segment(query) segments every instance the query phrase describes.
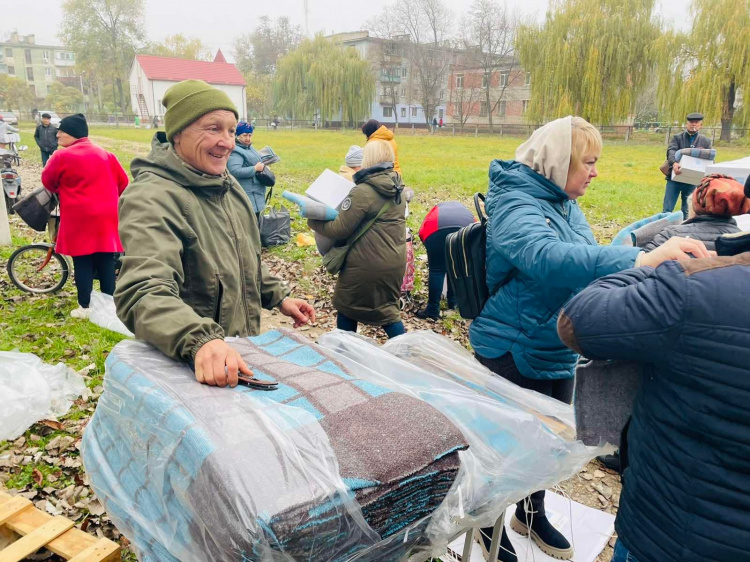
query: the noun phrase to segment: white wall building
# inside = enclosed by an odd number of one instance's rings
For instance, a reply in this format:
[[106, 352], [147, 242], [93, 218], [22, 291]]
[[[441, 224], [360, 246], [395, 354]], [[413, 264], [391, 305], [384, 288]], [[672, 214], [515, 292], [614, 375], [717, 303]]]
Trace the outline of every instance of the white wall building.
[[147, 55], [136, 55], [131, 68], [129, 80], [131, 91], [131, 106], [136, 114], [140, 115], [142, 120], [151, 120], [155, 115], [163, 117], [165, 110], [162, 104], [164, 93], [175, 83], [189, 79], [197, 79], [202, 80], [227, 93], [237, 108], [241, 119], [247, 119], [246, 83], [241, 73], [234, 64], [227, 63], [219, 49], [213, 62], [191, 60], [178, 58]]

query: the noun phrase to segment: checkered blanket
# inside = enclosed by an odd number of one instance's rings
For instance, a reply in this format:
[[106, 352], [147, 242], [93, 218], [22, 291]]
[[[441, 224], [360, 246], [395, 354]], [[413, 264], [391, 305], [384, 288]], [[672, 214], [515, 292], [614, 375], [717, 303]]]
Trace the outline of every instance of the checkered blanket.
[[420, 524], [442, 501], [455, 480], [460, 464], [457, 452], [468, 447], [462, 433], [433, 407], [408, 395], [394, 392], [357, 377], [321, 348], [286, 332], [272, 331], [255, 338], [229, 340], [259, 377], [279, 381], [279, 389], [270, 393], [246, 388], [220, 389], [197, 384], [189, 368], [168, 359], [144, 343], [129, 341], [118, 344], [108, 358], [104, 393], [85, 434], [82, 453], [92, 486], [118, 528], [134, 543], [144, 561], [281, 560], [345, 560], [405, 528]]

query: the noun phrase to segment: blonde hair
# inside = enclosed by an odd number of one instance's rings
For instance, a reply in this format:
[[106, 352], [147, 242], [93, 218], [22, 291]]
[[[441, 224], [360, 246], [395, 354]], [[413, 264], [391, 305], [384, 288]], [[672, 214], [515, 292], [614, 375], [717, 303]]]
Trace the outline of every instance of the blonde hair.
[[362, 168], [367, 168], [383, 162], [388, 162], [393, 163], [395, 159], [394, 151], [389, 142], [382, 140], [371, 140], [366, 143], [363, 153]]
[[583, 164], [584, 158], [588, 155], [594, 155], [598, 158], [601, 154], [603, 142], [600, 132], [591, 124], [581, 117], [573, 116], [572, 121], [571, 156], [570, 159], [569, 170], [574, 171], [578, 170]]

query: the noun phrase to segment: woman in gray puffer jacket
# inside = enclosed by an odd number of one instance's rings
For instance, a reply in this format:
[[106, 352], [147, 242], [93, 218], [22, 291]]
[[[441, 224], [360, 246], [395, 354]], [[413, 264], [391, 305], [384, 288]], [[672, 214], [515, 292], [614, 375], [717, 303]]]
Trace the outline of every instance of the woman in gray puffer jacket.
[[748, 213], [750, 209], [750, 199], [746, 198], [741, 184], [729, 176], [718, 174], [712, 174], [705, 177], [693, 193], [691, 203], [690, 219], [680, 224], [667, 227], [657, 234], [652, 241], [645, 245], [642, 249], [647, 252], [651, 251], [665, 243], [668, 239], [677, 236], [701, 240], [709, 251], [715, 251], [715, 240], [725, 234], [730, 234], [741, 232], [732, 216]]

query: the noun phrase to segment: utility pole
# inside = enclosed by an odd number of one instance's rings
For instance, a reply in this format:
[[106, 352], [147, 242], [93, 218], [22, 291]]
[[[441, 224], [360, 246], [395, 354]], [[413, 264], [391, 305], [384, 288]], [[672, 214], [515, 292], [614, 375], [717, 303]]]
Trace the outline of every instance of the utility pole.
[[310, 37], [309, 22], [309, 9], [308, 0], [303, 0], [304, 8], [305, 31], [305, 35], [309, 38]]

